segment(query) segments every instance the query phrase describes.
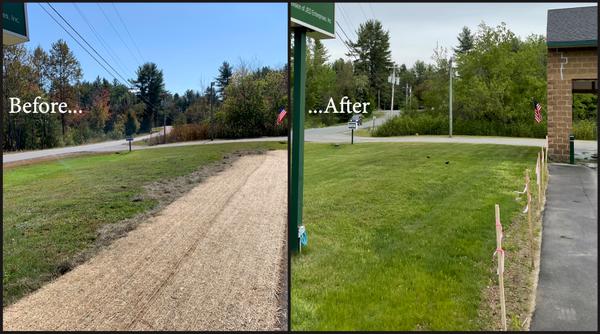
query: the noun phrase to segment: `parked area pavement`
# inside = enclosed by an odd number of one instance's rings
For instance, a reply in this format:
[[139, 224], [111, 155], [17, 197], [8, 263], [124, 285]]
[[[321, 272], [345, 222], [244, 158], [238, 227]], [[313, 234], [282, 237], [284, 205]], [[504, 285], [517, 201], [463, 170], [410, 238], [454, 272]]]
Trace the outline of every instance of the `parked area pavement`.
[[543, 220], [540, 272], [536, 298], [536, 306], [530, 330], [539, 331], [560, 330], [558, 331], [597, 331], [598, 327], [597, 311], [598, 281], [598, 244], [597, 171], [584, 166], [576, 166], [560, 164], [550, 164], [550, 177]]
[[287, 299], [279, 298], [285, 288], [287, 261], [286, 235], [287, 197], [287, 151], [278, 150], [259, 155], [242, 156], [232, 166], [206, 180], [126, 235], [113, 243], [88, 261], [3, 310], [3, 330], [189, 330], [286, 330]]

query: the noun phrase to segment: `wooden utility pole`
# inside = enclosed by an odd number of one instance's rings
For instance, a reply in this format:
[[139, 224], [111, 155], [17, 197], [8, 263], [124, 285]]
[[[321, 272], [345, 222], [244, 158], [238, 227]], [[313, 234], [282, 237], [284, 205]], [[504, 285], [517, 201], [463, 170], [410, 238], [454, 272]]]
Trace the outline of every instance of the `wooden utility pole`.
[[393, 110], [394, 104], [394, 90], [396, 83], [396, 65], [395, 65], [391, 67], [393, 70], [391, 78], [392, 91], [391, 102], [390, 112], [394, 111]]

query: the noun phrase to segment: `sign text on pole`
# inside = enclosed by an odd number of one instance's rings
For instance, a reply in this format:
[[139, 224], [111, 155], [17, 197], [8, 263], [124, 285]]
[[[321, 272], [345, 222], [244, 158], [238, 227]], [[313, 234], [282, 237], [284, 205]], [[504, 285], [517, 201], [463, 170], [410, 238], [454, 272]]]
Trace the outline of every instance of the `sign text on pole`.
[[335, 19], [334, 15], [335, 9], [334, 3], [303, 3], [291, 2], [291, 27], [301, 26], [307, 28], [309, 37], [320, 39], [328, 39], [335, 38]]
[[2, 14], [3, 36], [3, 45], [13, 45], [29, 41], [28, 30], [27, 11], [25, 3], [11, 3], [5, 2], [2, 4], [3, 10]]

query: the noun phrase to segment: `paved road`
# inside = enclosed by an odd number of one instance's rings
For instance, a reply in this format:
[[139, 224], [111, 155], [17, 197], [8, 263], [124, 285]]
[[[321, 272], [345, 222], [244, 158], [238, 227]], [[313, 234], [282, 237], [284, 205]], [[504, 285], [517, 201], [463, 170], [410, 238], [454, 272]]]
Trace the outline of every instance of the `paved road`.
[[[501, 137], [473, 136], [454, 136], [450, 139], [446, 136], [413, 136], [391, 137], [364, 137], [354, 136], [354, 143], [379, 142], [419, 142], [444, 143], [500, 144], [523, 146], [543, 146], [545, 139]], [[127, 150], [129, 145], [123, 140], [114, 141], [78, 146], [17, 153], [3, 154], [3, 162], [5, 163], [51, 156], [89, 152], [111, 152]], [[331, 127], [305, 129], [305, 141], [310, 142], [341, 143], [349, 143], [351, 132], [346, 125], [329, 126]], [[132, 146], [133, 150], [208, 144], [217, 144], [235, 142], [270, 141], [286, 141], [288, 137], [261, 137], [247, 139], [225, 140], [207, 140], [184, 142], [152, 146]], [[597, 142], [575, 140], [576, 159], [590, 158], [591, 154], [597, 154]], [[399, 114], [399, 111], [384, 111], [383, 116], [375, 119], [375, 126], [379, 126], [388, 119]], [[366, 119], [361, 128], [370, 128], [372, 124], [372, 119]], [[140, 141], [148, 138], [149, 136], [136, 137], [135, 141]]]
[[540, 270], [536, 301], [536, 308], [532, 322], [531, 330], [540, 331], [556, 330], [565, 331], [577, 331], [581, 330], [594, 331], [598, 330], [597, 307], [598, 233], [597, 196], [597, 171], [583, 166], [574, 166], [558, 164], [550, 164], [550, 183], [548, 189], [546, 207], [544, 214]]
[[[354, 135], [354, 143], [381, 142], [419, 142], [442, 143], [461, 143], [484, 144], [498, 144], [524, 146], [543, 146], [546, 139], [504, 137], [478, 136], [454, 136], [450, 138], [446, 136], [410, 136], [388, 137], [362, 137]], [[345, 125], [330, 126], [332, 127], [307, 129], [305, 132], [305, 140], [314, 142], [350, 143], [351, 130]], [[575, 150], [576, 158], [580, 159], [589, 158], [593, 154], [597, 154], [597, 141], [591, 141], [575, 140]], [[398, 112], [394, 112], [384, 111], [384, 116], [375, 120], [375, 126], [378, 126], [388, 119], [398, 114]], [[370, 120], [366, 120], [361, 128], [370, 128], [372, 124]]]
[[[311, 128], [305, 130], [305, 141], [322, 142], [343, 142], [350, 141], [351, 130], [348, 127], [346, 123], [342, 125], [338, 125], [320, 128]], [[383, 111], [383, 117], [376, 117], [374, 124], [376, 127], [384, 123], [388, 119], [399, 114], [399, 111]], [[363, 125], [359, 128], [370, 129], [373, 124], [372, 118], [363, 119]], [[366, 137], [360, 137], [355, 136], [355, 143], [356, 141]]]
[[[128, 143], [124, 140], [115, 140], [111, 141], [107, 141], [98, 143], [49, 149], [41, 150], [29, 151], [14, 153], [9, 153], [3, 154], [3, 163], [7, 163], [26, 160], [42, 158], [53, 156], [65, 155], [89, 152], [110, 152], [128, 149]], [[149, 138], [156, 137], [163, 134], [158, 132], [152, 134], [136, 137], [133, 142], [141, 141]], [[167, 126], [167, 133], [171, 132], [171, 126]]]

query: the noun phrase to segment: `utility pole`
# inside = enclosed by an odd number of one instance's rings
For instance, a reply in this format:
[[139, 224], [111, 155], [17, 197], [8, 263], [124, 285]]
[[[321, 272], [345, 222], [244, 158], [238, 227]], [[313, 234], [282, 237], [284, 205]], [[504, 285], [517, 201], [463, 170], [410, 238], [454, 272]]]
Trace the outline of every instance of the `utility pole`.
[[214, 135], [213, 116], [213, 100], [214, 90], [213, 85], [214, 87], [214, 82], [211, 82], [210, 89], [210, 115], [211, 113], [210, 122], [210, 127], [211, 141], [215, 140], [214, 139]]
[[396, 67], [394, 64], [393, 68], [392, 79], [391, 77], [392, 90], [391, 103], [390, 112], [393, 112], [394, 100], [394, 89], [396, 81]]
[[378, 110], [380, 110], [381, 109], [380, 104], [380, 90], [378, 90]]
[[450, 57], [449, 64], [449, 136], [451, 139], [452, 135], [452, 121], [453, 115], [452, 116], [453, 109], [452, 111], [453, 105], [452, 107], [453, 102], [452, 89], [452, 82], [453, 72], [452, 61], [453, 61], [452, 57]]
[[163, 111], [163, 140], [163, 144], [165, 144], [167, 143], [166, 130], [166, 111]]
[[409, 108], [408, 107], [408, 83], [406, 83], [405, 88], [405, 109]]

